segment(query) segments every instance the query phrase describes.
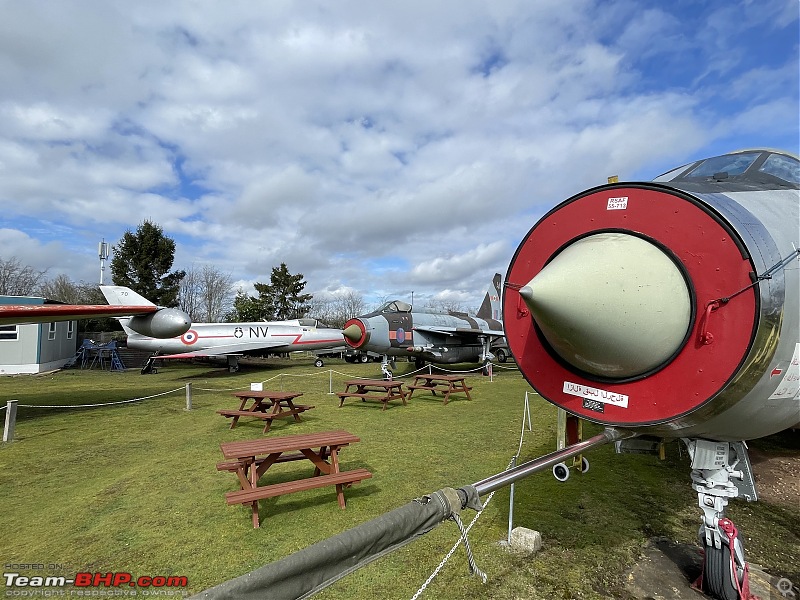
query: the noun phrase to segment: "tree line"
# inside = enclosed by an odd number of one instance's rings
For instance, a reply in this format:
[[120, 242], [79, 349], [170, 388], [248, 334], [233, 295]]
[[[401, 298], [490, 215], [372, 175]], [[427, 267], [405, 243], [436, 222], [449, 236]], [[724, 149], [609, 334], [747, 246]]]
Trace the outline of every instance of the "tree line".
[[[251, 295], [241, 288], [236, 289], [232, 276], [211, 265], [193, 265], [187, 270], [173, 270], [175, 243], [158, 225], [146, 219], [135, 231], [128, 230], [114, 247], [110, 268], [113, 284], [128, 287], [160, 306], [177, 307], [188, 313], [194, 322], [235, 322], [284, 320], [311, 317], [330, 327], [342, 328], [348, 319], [366, 312], [366, 305], [362, 296], [354, 292], [346, 292], [323, 300], [303, 292], [307, 284], [302, 274], [292, 274], [285, 263], [273, 268], [269, 283], [255, 282], [256, 295]], [[13, 256], [6, 259], [0, 256], [0, 295], [38, 296], [71, 304], [106, 304], [97, 284], [73, 281], [63, 273], [48, 279], [46, 270], [37, 270]], [[113, 321], [105, 318], [86, 321], [83, 330], [98, 331], [112, 328]]]

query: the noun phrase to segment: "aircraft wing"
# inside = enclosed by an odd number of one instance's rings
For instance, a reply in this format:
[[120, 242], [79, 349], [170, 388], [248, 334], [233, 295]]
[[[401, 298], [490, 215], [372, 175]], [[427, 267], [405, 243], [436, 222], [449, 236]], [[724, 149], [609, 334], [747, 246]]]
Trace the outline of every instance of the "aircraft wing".
[[43, 304], [35, 305], [0, 305], [0, 325], [7, 325], [54, 322], [99, 317], [120, 317], [142, 315], [154, 313], [159, 309], [155, 306], [93, 305]]
[[486, 330], [471, 328], [445, 327], [440, 326], [415, 326], [413, 330], [429, 333], [451, 336], [477, 336], [482, 335], [500, 337], [505, 335], [503, 330]]

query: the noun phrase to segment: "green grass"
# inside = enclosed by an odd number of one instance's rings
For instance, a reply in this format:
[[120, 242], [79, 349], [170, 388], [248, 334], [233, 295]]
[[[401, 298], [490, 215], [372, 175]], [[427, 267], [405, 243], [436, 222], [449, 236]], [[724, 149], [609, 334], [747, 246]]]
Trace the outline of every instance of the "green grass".
[[[155, 375], [72, 370], [45, 375], [0, 378], [0, 397], [34, 405], [65, 405], [119, 401], [179, 389], [173, 393], [126, 405], [79, 410], [20, 408], [14, 443], [0, 445], [0, 558], [4, 563], [64, 564], [66, 571], [129, 571], [136, 575], [186, 575], [192, 594], [281, 557], [443, 487], [472, 483], [504, 469], [518, 448], [525, 392], [531, 389], [516, 370], [496, 370], [494, 379], [471, 375], [473, 401], [457, 396], [445, 407], [440, 399], [417, 392], [405, 408], [395, 401], [383, 412], [378, 404], [348, 400], [342, 409], [329, 390], [343, 390], [343, 381], [350, 376], [379, 376], [379, 366], [328, 361], [321, 370], [307, 359], [266, 361], [264, 369], [246, 368], [237, 374], [198, 365], [169, 365]], [[478, 566], [489, 574], [487, 585], [468, 575], [464, 550], [460, 547], [421, 597], [431, 599], [484, 598], [624, 598], [624, 577], [648, 538], [659, 534], [683, 542], [694, 542], [701, 515], [690, 487], [688, 462], [678, 443], [672, 443], [665, 462], [650, 456], [615, 455], [609, 446], [589, 453], [590, 471], [560, 484], [547, 472], [534, 475], [516, 484], [514, 524], [541, 531], [545, 548], [534, 557], [509, 554], [499, 543], [508, 533], [509, 489], [499, 490], [469, 535]], [[262, 421], [243, 419], [234, 431], [215, 409], [237, 407], [231, 392], [266, 379], [265, 388], [304, 391], [301, 402], [317, 407], [302, 414], [304, 421], [275, 420], [270, 436], [344, 428], [362, 439], [340, 453], [343, 468], [369, 468], [374, 477], [346, 491], [347, 509], [339, 509], [332, 487], [261, 501], [261, 529], [252, 529], [249, 508], [225, 505], [224, 493], [237, 488], [234, 475], [216, 471], [221, 442], [262, 436]], [[411, 598], [458, 538], [457, 527], [449, 521], [418, 541], [348, 576], [320, 594], [318, 598]], [[766, 504], [733, 501], [729, 513], [745, 535], [748, 558], [775, 574], [800, 581], [799, 511]], [[531, 395], [532, 432], [526, 434], [521, 460], [535, 458], [554, 449], [556, 412], [553, 406]], [[309, 467], [302, 463], [285, 463], [269, 471], [266, 478], [287, 478]], [[784, 435], [763, 443], [797, 449], [796, 437]], [[193, 383], [193, 411], [185, 411], [185, 383]], [[585, 438], [600, 429], [584, 426]], [[397, 375], [413, 368], [402, 363]]]

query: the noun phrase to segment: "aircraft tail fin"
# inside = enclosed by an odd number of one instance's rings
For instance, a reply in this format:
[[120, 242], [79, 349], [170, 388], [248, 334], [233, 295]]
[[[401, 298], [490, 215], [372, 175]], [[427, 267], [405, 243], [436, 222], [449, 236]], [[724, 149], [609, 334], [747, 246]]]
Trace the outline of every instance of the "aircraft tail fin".
[[502, 320], [501, 290], [502, 278], [501, 273], [496, 273], [494, 276], [481, 305], [477, 313], [477, 317], [484, 319], [490, 319], [498, 321]]
[[[109, 305], [140, 306], [154, 306], [156, 305], [126, 286], [100, 286], [101, 291], [105, 297]], [[129, 327], [132, 317], [124, 317], [117, 319], [125, 332], [128, 336], [139, 333]]]
[[122, 286], [100, 286], [101, 291], [105, 297], [109, 305], [142, 306], [155, 306], [154, 303], [148, 300], [129, 288]]

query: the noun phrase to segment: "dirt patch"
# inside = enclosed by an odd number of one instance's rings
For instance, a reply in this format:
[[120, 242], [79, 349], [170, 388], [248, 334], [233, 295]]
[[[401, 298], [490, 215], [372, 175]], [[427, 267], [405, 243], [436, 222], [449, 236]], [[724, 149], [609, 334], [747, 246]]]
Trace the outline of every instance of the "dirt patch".
[[[759, 500], [765, 502], [789, 508], [800, 509], [800, 451], [794, 450], [784, 450], [779, 452], [767, 451], [751, 447], [749, 452]], [[800, 430], [795, 435], [800, 436]]]

